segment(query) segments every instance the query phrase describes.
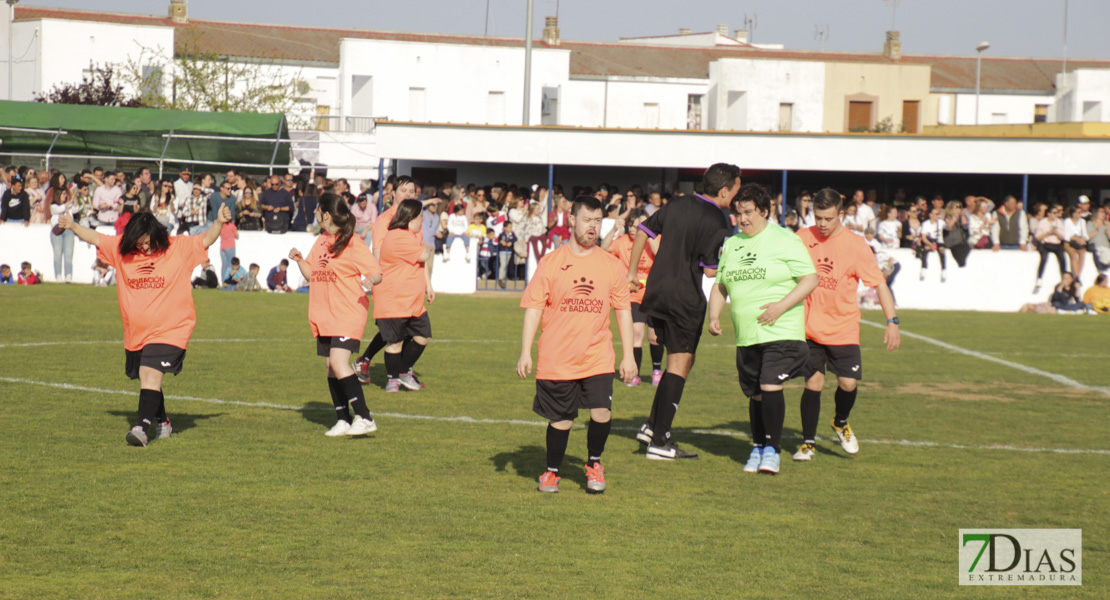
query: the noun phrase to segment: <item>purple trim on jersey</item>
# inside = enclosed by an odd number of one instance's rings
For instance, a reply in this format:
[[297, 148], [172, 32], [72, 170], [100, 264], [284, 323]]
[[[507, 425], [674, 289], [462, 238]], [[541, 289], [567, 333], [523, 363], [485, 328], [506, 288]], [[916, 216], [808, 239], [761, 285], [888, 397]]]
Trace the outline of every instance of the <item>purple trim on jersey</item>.
[[721, 208], [718, 203], [711, 199], [701, 194], [695, 194], [695, 196], [712, 205], [716, 208], [720, 209]]
[[641, 230], [646, 233], [649, 237], [653, 239], [657, 237], [657, 234], [645, 227], [643, 223], [637, 226]]
[[718, 268], [718, 265], [708, 265], [704, 263], [699, 261], [699, 265], [701, 268], [716, 269]]

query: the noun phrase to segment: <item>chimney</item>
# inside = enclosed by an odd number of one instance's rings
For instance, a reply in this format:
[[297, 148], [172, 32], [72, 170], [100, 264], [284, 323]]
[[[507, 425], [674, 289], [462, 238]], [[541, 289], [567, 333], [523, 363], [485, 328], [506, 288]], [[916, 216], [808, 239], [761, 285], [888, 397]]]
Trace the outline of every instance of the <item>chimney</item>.
[[729, 24], [718, 24], [717, 29], [717, 33], [722, 36], [728, 37], [729, 33]]
[[558, 27], [558, 21], [556, 16], [547, 16], [545, 19], [545, 25], [542, 36], [543, 42], [548, 45], [556, 46], [560, 45], [560, 31]]
[[186, 0], [171, 0], [169, 7], [169, 17], [174, 23], [183, 24], [188, 24], [188, 13]]
[[902, 53], [902, 49], [900, 39], [900, 32], [896, 31], [886, 31], [886, 41], [884, 45], [883, 53], [884, 57], [894, 60], [900, 60]]
[[679, 32], [678, 30], [679, 35], [690, 35], [693, 31], [689, 28], [679, 28]]
[[744, 43], [748, 43], [748, 29], [736, 29], [733, 38], [740, 42]]

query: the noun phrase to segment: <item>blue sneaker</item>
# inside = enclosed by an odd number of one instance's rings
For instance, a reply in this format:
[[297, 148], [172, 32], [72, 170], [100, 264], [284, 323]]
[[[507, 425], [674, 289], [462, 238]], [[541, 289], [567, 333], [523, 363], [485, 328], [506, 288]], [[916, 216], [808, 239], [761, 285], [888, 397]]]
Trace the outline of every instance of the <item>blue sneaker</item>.
[[759, 466], [759, 472], [763, 473], [776, 474], [779, 472], [780, 462], [780, 454], [770, 447], [765, 447], [762, 454], [762, 459]]
[[743, 471], [746, 473], [754, 473], [758, 472], [762, 459], [762, 449], [759, 447], [753, 447], [748, 460], [744, 467]]

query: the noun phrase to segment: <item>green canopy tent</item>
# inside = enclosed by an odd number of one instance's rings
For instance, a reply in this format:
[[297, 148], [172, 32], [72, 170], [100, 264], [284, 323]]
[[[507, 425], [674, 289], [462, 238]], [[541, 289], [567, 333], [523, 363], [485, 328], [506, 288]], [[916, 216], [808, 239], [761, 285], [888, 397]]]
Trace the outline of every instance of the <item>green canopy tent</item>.
[[4, 154], [31, 154], [51, 156], [83, 156], [128, 159], [149, 159], [163, 163], [267, 167], [288, 164], [290, 151], [284, 114], [191, 112], [143, 108], [130, 108], [0, 101], [0, 150]]

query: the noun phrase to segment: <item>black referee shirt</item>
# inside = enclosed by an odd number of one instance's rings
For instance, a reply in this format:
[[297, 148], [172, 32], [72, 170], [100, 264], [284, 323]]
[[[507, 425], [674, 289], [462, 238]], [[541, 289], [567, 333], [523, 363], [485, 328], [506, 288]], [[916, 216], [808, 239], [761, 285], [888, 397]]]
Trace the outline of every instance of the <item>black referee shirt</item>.
[[700, 195], [676, 197], [641, 224], [640, 228], [653, 238], [659, 234], [663, 237], [648, 278], [648, 283], [641, 309], [647, 314], [674, 323], [682, 328], [694, 331], [700, 330], [703, 325], [707, 303], [702, 286], [703, 268], [717, 269], [719, 253], [730, 226], [721, 208], [713, 201]]

